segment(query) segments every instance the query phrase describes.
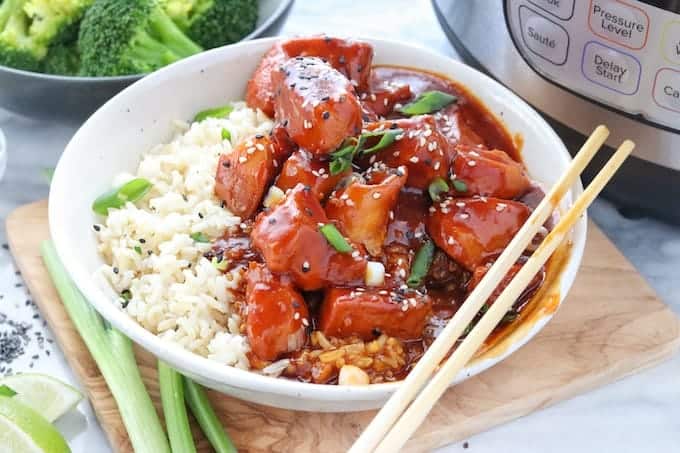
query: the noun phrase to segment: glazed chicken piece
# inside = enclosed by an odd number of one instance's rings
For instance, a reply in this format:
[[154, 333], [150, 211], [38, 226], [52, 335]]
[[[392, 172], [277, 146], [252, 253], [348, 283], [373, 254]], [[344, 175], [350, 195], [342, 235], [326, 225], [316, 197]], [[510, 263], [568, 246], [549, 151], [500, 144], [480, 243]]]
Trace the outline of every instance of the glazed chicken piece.
[[227, 207], [236, 215], [244, 219], [250, 218], [256, 211], [268, 186], [274, 178], [278, 164], [275, 156], [281, 154], [271, 137], [259, 135], [249, 139], [245, 140], [235, 146], [231, 153], [221, 155], [218, 164], [216, 177], [215, 192], [218, 198], [224, 201]]
[[350, 80], [352, 84], [360, 91], [364, 91], [368, 89], [373, 53], [372, 47], [365, 42], [320, 36], [306, 37], [294, 38], [277, 43], [266, 53], [248, 83], [246, 93], [246, 102], [250, 107], [259, 108], [270, 117], [274, 117], [274, 96], [276, 89], [272, 81], [272, 74], [287, 60], [294, 57], [317, 57], [324, 60]]
[[255, 247], [262, 255], [269, 269], [276, 273], [286, 273], [290, 274], [296, 286], [306, 291], [317, 290], [329, 285], [358, 285], [364, 282], [366, 267], [365, 253], [359, 246], [353, 245], [354, 253], [341, 253], [331, 246], [318, 228], [329, 222], [319, 201], [310, 189], [299, 184], [286, 195], [285, 200], [268, 211], [264, 212], [257, 217], [251, 236]]
[[427, 220], [427, 227], [428, 233], [438, 247], [445, 251], [449, 256], [468, 270], [473, 271], [487, 260], [500, 254], [519, 230], [531, 213], [529, 208], [523, 204], [517, 202], [492, 198], [448, 198], [442, 202], [435, 204], [430, 213]]
[[420, 338], [432, 308], [429, 297], [409, 289], [393, 291], [389, 293], [383, 290], [373, 289], [358, 291], [347, 288], [331, 288], [326, 291], [320, 315], [319, 330], [327, 336], [331, 336], [343, 338], [355, 335], [360, 337], [364, 340], [371, 340], [378, 336], [382, 333], [405, 340], [412, 340]]
[[299, 183], [311, 188], [312, 193], [316, 195], [319, 200], [325, 199], [342, 179], [351, 173], [350, 169], [332, 176], [329, 170], [329, 162], [316, 159], [309, 153], [303, 150], [298, 150], [291, 155], [285, 162], [277, 179], [275, 185], [284, 191], [295, 187]]
[[[491, 306], [505, 289], [520, 270], [526, 260], [522, 259], [513, 265], [492, 293], [487, 300], [486, 305]], [[545, 267], [542, 267], [540, 271], [536, 274], [518, 299], [522, 301], [528, 301], [530, 297], [542, 284], [545, 278]], [[470, 292], [478, 285], [491, 267], [494, 262], [488, 262], [483, 265], [477, 267], [472, 274], [472, 276], [467, 285], [467, 290]], [[521, 307], [514, 307], [517, 309]]]
[[281, 43], [277, 42], [263, 57], [255, 71], [247, 84], [245, 99], [248, 107], [260, 109], [264, 113], [272, 119], [274, 116], [274, 100], [275, 88], [272, 83], [272, 73], [278, 70], [283, 63], [289, 58], [284, 52], [281, 47]]
[[382, 248], [386, 235], [391, 213], [395, 207], [400, 191], [407, 179], [407, 171], [405, 167], [394, 170], [369, 171], [365, 182], [355, 178], [344, 187], [335, 191], [328, 201], [325, 207], [326, 213], [331, 220], [335, 220], [343, 232], [353, 241], [364, 245], [369, 253], [374, 256], [382, 255]]
[[290, 277], [274, 275], [265, 265], [251, 262], [246, 275], [247, 282], [246, 291], [247, 312], [246, 321], [246, 331], [251, 349], [259, 359], [273, 362], [283, 354], [299, 350], [305, 345], [307, 338], [306, 328], [309, 324], [309, 313], [303, 297], [294, 287]]
[[477, 147], [456, 146], [457, 153], [452, 165], [452, 172], [457, 180], [462, 181], [466, 189], [463, 193], [452, 190], [453, 195], [460, 195], [468, 197], [474, 195], [507, 199], [519, 198], [531, 188], [531, 182], [522, 165], [514, 160], [504, 152], [499, 150], [489, 150]]
[[412, 93], [408, 85], [396, 85], [385, 83], [381, 84], [371, 88], [371, 92], [361, 94], [360, 101], [365, 112], [371, 121], [377, 121], [380, 117], [385, 117], [394, 111], [396, 104], [405, 104], [411, 99]]
[[274, 99], [275, 117], [285, 128], [291, 138], [296, 144], [318, 156], [324, 156], [334, 150], [349, 136], [357, 135], [361, 130], [362, 121], [360, 104], [348, 79], [319, 58], [307, 57], [297, 57], [287, 61], [281, 65], [280, 69], [272, 73], [272, 81], [277, 91]]
[[447, 178], [449, 168], [449, 155], [448, 148], [449, 144], [445, 137], [439, 132], [432, 116], [428, 115], [402, 119], [382, 121], [366, 125], [366, 129], [370, 131], [385, 129], [399, 129], [403, 131], [392, 144], [378, 152], [375, 160], [381, 161], [393, 169], [404, 165], [408, 170], [407, 186], [420, 189], [427, 189], [430, 183], [437, 177]]
[[372, 45], [362, 41], [337, 38], [325, 36], [313, 36], [294, 38], [284, 41], [282, 47], [285, 53], [290, 57], [320, 57], [350, 80], [359, 92], [366, 91], [369, 86], [373, 53]]
[[459, 105], [454, 104], [442, 110], [436, 118], [437, 125], [442, 133], [451, 143], [455, 145], [459, 144], [471, 146], [484, 145], [485, 143], [484, 139], [476, 133], [472, 127], [466, 122]]

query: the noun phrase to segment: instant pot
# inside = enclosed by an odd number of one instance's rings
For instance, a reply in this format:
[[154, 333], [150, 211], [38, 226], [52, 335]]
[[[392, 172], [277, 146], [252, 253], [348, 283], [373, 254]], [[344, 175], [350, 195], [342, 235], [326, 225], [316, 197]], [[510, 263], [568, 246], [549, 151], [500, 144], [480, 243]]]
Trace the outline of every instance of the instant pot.
[[[637, 149], [605, 191], [606, 196], [631, 215], [650, 214], [680, 224], [680, 0], [654, 1], [612, 0], [432, 0], [436, 14], [445, 32], [463, 58], [510, 88], [545, 115], [574, 153], [597, 124], [606, 124], [612, 132], [607, 145], [615, 147], [628, 137], [636, 142]], [[583, 178], [588, 181], [614, 150], [610, 147], [601, 151]]]

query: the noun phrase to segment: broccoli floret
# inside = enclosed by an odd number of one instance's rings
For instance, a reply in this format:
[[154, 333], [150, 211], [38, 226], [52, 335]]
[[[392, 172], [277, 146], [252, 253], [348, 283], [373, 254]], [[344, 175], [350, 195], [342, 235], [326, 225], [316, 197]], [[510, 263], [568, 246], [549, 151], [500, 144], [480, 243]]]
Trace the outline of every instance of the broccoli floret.
[[50, 47], [47, 54], [42, 63], [42, 71], [48, 74], [74, 76], [78, 75], [80, 64], [80, 58], [76, 42], [69, 44], [56, 44]]
[[188, 38], [168, 16], [155, 0], [97, 0], [86, 13], [81, 24], [78, 44], [81, 56], [81, 74], [88, 76], [109, 76], [147, 73], [180, 59], [199, 52], [203, 49]]
[[29, 34], [30, 21], [23, 9], [26, 0], [5, 0], [0, 7], [0, 65], [10, 66], [14, 68], [34, 71], [38, 69], [41, 60], [47, 52], [47, 46], [41, 45], [34, 39]]
[[77, 36], [78, 23], [82, 18], [87, 9], [91, 6], [94, 0], [27, 0], [24, 9], [31, 23], [29, 30], [29, 34], [36, 37], [38, 43], [46, 46], [73, 41]]
[[62, 42], [75, 35], [74, 30], [85, 11], [94, 0], [5, 0], [0, 6], [0, 64], [22, 69], [35, 71], [39, 68], [51, 45]]
[[161, 0], [162, 5], [168, 14], [190, 38], [205, 48], [213, 48], [238, 41], [252, 31], [255, 27], [258, 15], [258, 0]]

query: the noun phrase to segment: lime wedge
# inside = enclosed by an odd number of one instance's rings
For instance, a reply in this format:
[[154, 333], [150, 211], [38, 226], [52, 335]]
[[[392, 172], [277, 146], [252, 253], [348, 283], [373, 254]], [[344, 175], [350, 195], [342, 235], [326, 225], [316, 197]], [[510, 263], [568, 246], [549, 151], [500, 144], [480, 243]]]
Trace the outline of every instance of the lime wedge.
[[37, 373], [24, 373], [0, 378], [0, 386], [5, 385], [17, 393], [13, 398], [39, 413], [50, 422], [54, 421], [77, 405], [83, 397], [77, 389], [50, 376]]
[[0, 444], [4, 453], [70, 453], [70, 449], [60, 433], [44, 418], [38, 413], [17, 401], [12, 397], [0, 397]]

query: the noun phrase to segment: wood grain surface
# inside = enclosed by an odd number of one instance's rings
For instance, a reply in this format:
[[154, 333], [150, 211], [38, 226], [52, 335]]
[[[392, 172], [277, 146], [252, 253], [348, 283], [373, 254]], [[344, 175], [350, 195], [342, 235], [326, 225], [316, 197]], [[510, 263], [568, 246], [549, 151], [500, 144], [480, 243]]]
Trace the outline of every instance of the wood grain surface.
[[[595, 225], [591, 223], [583, 266], [566, 302], [548, 326], [524, 347], [509, 358], [491, 369], [449, 390], [406, 448], [409, 452], [424, 451], [456, 441], [649, 367], [668, 357], [680, 348], [680, 324], [678, 319], [658, 298], [637, 272]], [[42, 201], [18, 208], [7, 219], [7, 233], [12, 252], [33, 297], [51, 328], [70, 365], [83, 384], [100, 422], [116, 452], [132, 452], [115, 403], [98, 369], [68, 318], [48, 277], [39, 254], [39, 243], [48, 237], [46, 202]], [[210, 397], [218, 413], [241, 452], [266, 452], [345, 451], [375, 412], [347, 414], [327, 414], [296, 412], [246, 403], [211, 391]], [[136, 352], [145, 383], [156, 404], [160, 404], [154, 359], [149, 353], [138, 348]], [[212, 451], [199, 432], [195, 430], [200, 452]]]

